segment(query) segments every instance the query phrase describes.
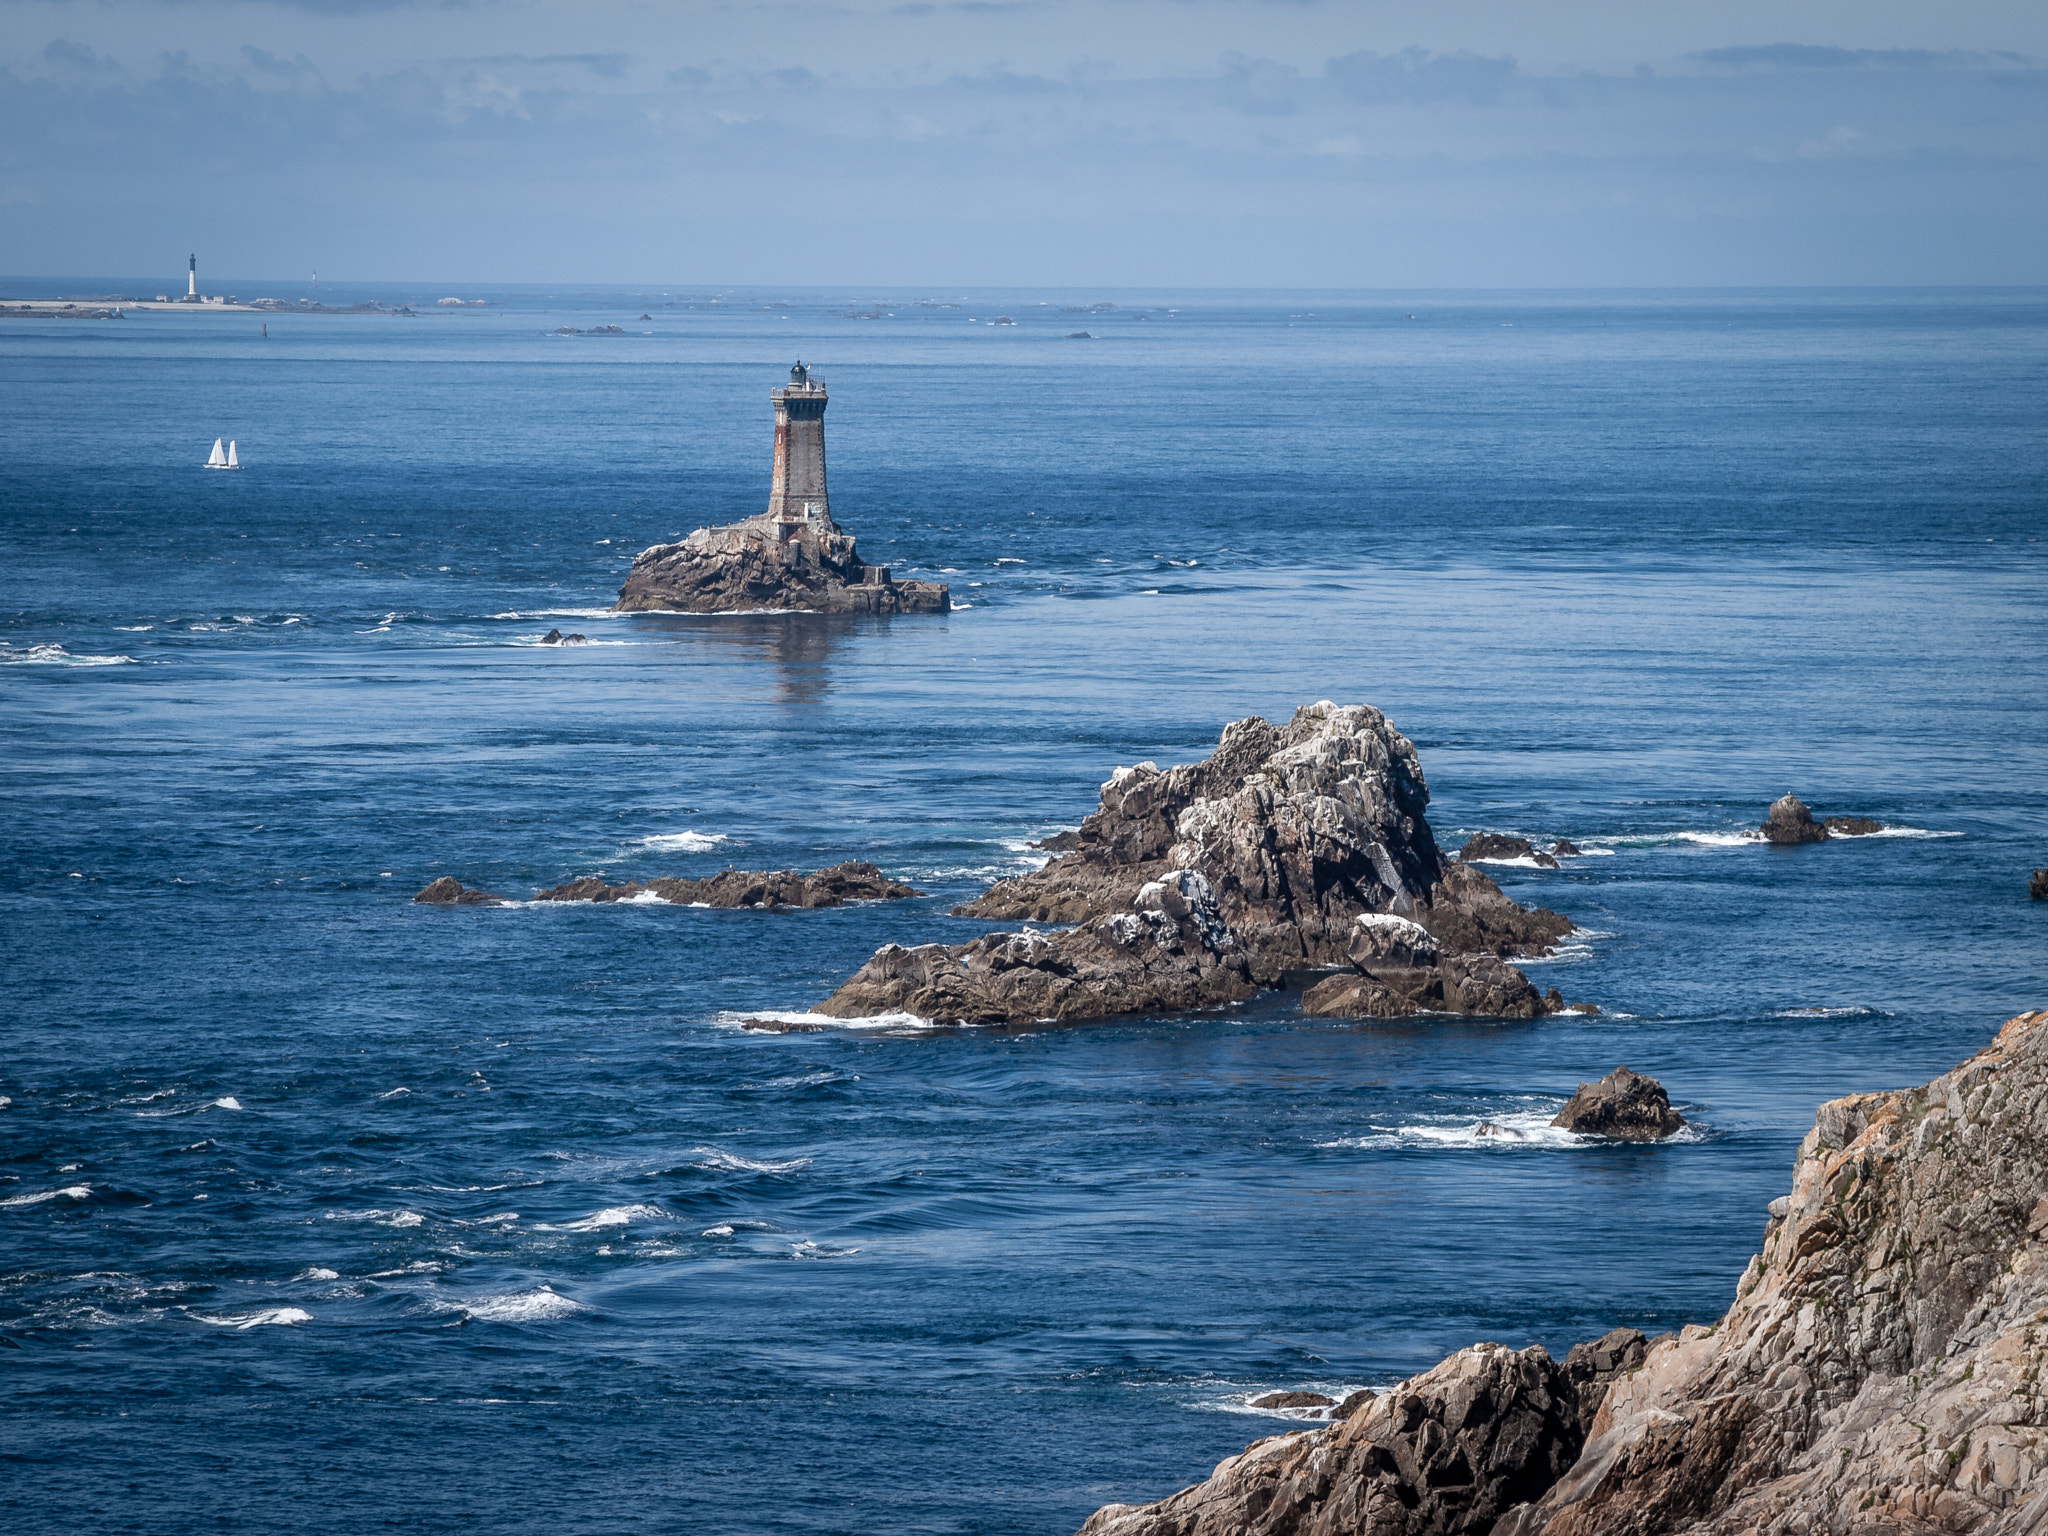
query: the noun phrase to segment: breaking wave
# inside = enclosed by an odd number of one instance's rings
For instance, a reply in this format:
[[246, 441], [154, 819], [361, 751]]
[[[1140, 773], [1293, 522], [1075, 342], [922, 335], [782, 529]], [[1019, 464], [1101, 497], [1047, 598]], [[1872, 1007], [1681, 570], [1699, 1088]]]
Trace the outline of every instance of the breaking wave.
[[656, 852], [703, 852], [728, 842], [729, 838], [723, 834], [705, 834], [690, 829], [677, 833], [652, 835], [638, 839], [628, 846]]
[[106, 655], [69, 652], [61, 643], [48, 643], [20, 648], [0, 641], [0, 665], [48, 665], [90, 667], [129, 664], [139, 664], [138, 658], [117, 654]]
[[460, 1303], [460, 1310], [473, 1320], [485, 1322], [518, 1323], [556, 1320], [596, 1310], [587, 1304], [554, 1292], [549, 1286], [543, 1285], [534, 1290], [473, 1298]]

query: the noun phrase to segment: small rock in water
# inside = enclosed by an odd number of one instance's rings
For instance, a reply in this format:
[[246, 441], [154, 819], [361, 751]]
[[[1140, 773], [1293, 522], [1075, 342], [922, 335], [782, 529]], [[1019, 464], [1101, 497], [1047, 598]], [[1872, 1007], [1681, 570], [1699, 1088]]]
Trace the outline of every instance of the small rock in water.
[[1657, 1140], [1670, 1136], [1686, 1125], [1681, 1115], [1671, 1109], [1666, 1091], [1656, 1080], [1633, 1073], [1624, 1065], [1593, 1084], [1584, 1083], [1550, 1124], [1576, 1133], [1633, 1141]]
[[479, 889], [465, 887], [452, 877], [443, 876], [434, 881], [417, 893], [413, 899], [417, 903], [443, 905], [472, 905], [503, 904], [500, 897]]
[[1828, 838], [1828, 828], [1814, 820], [1808, 807], [1795, 796], [1788, 793], [1771, 804], [1760, 830], [1767, 841], [1776, 846], [1791, 846], [1822, 841]]
[[1249, 1407], [1270, 1410], [1336, 1407], [1337, 1400], [1323, 1394], [1305, 1391], [1278, 1391], [1251, 1400]]
[[817, 1023], [767, 1019], [763, 1018], [749, 1018], [739, 1021], [742, 1029], [758, 1032], [781, 1034], [802, 1034], [826, 1032], [828, 1026]]
[[1481, 833], [1470, 837], [1457, 856], [1462, 863], [1476, 860], [1501, 860], [1530, 857], [1536, 852], [1528, 839], [1505, 834]]
[[547, 635], [543, 637], [541, 643], [549, 645], [576, 644], [588, 644], [587, 637], [579, 633], [572, 633], [565, 635], [557, 629], [551, 628]]
[[1856, 837], [1873, 835], [1884, 830], [1883, 824], [1870, 818], [1839, 816], [1829, 816], [1824, 819], [1824, 828], [1831, 837]]
[[1483, 1139], [1524, 1139], [1523, 1133], [1490, 1121], [1482, 1121], [1475, 1127], [1474, 1136]]
[[2048, 900], [2048, 868], [2032, 870], [2029, 885], [2029, 895], [2036, 900]]
[[1551, 851], [1556, 856], [1580, 856], [1582, 852], [1580, 848], [1568, 840], [1561, 839], [1555, 842]]
[[1334, 1419], [1348, 1419], [1354, 1412], [1375, 1400], [1379, 1394], [1370, 1389], [1361, 1389], [1346, 1396], [1331, 1412], [1330, 1417]]

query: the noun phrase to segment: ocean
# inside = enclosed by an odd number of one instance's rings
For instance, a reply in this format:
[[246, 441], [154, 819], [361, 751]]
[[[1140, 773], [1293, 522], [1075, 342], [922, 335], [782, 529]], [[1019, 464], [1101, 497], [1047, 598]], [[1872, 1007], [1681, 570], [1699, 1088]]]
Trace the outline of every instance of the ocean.
[[[383, 287], [341, 291], [419, 314], [146, 314], [109, 322], [0, 319], [0, 760], [7, 835], [0, 850], [0, 1511], [18, 1532], [288, 1530], [1064, 1533], [1101, 1503], [1160, 1497], [1286, 1420], [1248, 1406], [1262, 1391], [1385, 1386], [1478, 1339], [1562, 1349], [1624, 1323], [1652, 1333], [1720, 1316], [1822, 1099], [1925, 1081], [2048, 996], [2048, 908], [2025, 893], [2048, 845], [2048, 292], [2016, 291], [1556, 293], [932, 293]], [[1325, 699], [1379, 706], [1417, 744], [1442, 844], [1488, 829], [1583, 847], [1561, 870], [1493, 866], [1511, 896], [1566, 912], [1582, 933], [1530, 976], [1602, 1011], [1528, 1021], [1307, 1019], [1290, 993], [1204, 1014], [1053, 1028], [758, 1035], [738, 1021], [815, 1004], [882, 943], [962, 939], [994, 927], [946, 915], [1088, 812], [1113, 767], [1203, 757], [1227, 721]], [[888, 620], [606, 613], [635, 551], [766, 505], [773, 387], [800, 356], [827, 383], [832, 509], [871, 561], [952, 584], [952, 615]], [[441, 874], [517, 899], [559, 881], [824, 865], [864, 858], [931, 894], [915, 901], [774, 914], [647, 905], [431, 910], [409, 897]], [[1542, 1129], [1573, 1086], [1623, 1064], [1661, 1079], [1692, 1128], [1659, 1146], [1588, 1145]], [[1789, 789], [1822, 813], [1875, 816], [1887, 835], [1781, 851], [1742, 836]], [[98, 279], [8, 292], [155, 292], [163, 283]], [[238, 441], [239, 474], [200, 468], [216, 435]]]

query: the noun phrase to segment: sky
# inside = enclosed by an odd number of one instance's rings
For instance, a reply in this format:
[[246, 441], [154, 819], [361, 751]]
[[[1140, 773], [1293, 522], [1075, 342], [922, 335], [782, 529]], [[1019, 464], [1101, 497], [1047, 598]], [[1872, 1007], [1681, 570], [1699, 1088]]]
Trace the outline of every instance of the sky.
[[1559, 0], [790, 0], [667, 4], [630, 0], [0, 0], [0, 274], [178, 276], [190, 250], [208, 271], [249, 278], [691, 285], [1368, 288], [2028, 284], [2048, 282], [2048, 6], [2037, 0]]

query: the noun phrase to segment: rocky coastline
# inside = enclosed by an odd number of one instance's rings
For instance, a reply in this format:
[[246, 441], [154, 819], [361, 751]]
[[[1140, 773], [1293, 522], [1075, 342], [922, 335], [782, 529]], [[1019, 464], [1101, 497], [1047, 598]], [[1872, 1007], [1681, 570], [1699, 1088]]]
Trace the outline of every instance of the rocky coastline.
[[[605, 903], [655, 901], [676, 905], [732, 909], [827, 908], [858, 901], [902, 900], [926, 894], [908, 885], [889, 879], [875, 864], [853, 860], [805, 875], [792, 871], [746, 871], [729, 869], [705, 878], [658, 878], [610, 885], [597, 877], [585, 877], [535, 892], [532, 901]], [[414, 895], [415, 903], [450, 906], [506, 905], [506, 898], [465, 886], [445, 875]]]
[[1323, 702], [1302, 707], [1281, 727], [1254, 716], [1226, 726], [1210, 758], [1164, 770], [1149, 762], [1117, 769], [1101, 788], [1099, 806], [1038, 872], [1000, 882], [954, 915], [1060, 926], [1061, 930], [993, 933], [959, 945], [886, 946], [814, 1011], [837, 1019], [904, 1013], [940, 1023], [1068, 1022], [1133, 1013], [1189, 1010], [1247, 1000], [1263, 988], [1304, 986], [1303, 1011], [1326, 1016], [1389, 1017], [1436, 1011], [1530, 1018], [1565, 1006], [1555, 991], [1542, 995], [1509, 960], [1548, 954], [1574, 927], [1559, 913], [1519, 906], [1476, 868], [1444, 858], [1426, 821], [1428, 791], [1413, 746], [1376, 709]]
[[1920, 1089], [1849, 1096], [1822, 1105], [1794, 1160], [1792, 1192], [1771, 1202], [1763, 1239], [1721, 1320], [1650, 1340], [1620, 1329], [1554, 1363], [1545, 1350], [1479, 1343], [1355, 1407], [1337, 1423], [1260, 1440], [1218, 1465], [1208, 1479], [1151, 1505], [1105, 1505], [1082, 1526], [1082, 1536], [1731, 1536], [1768, 1532], [1885, 1536], [2033, 1536], [2048, 1527], [2048, 1147], [2048, 1009], [2011, 1018], [1987, 1048]]

